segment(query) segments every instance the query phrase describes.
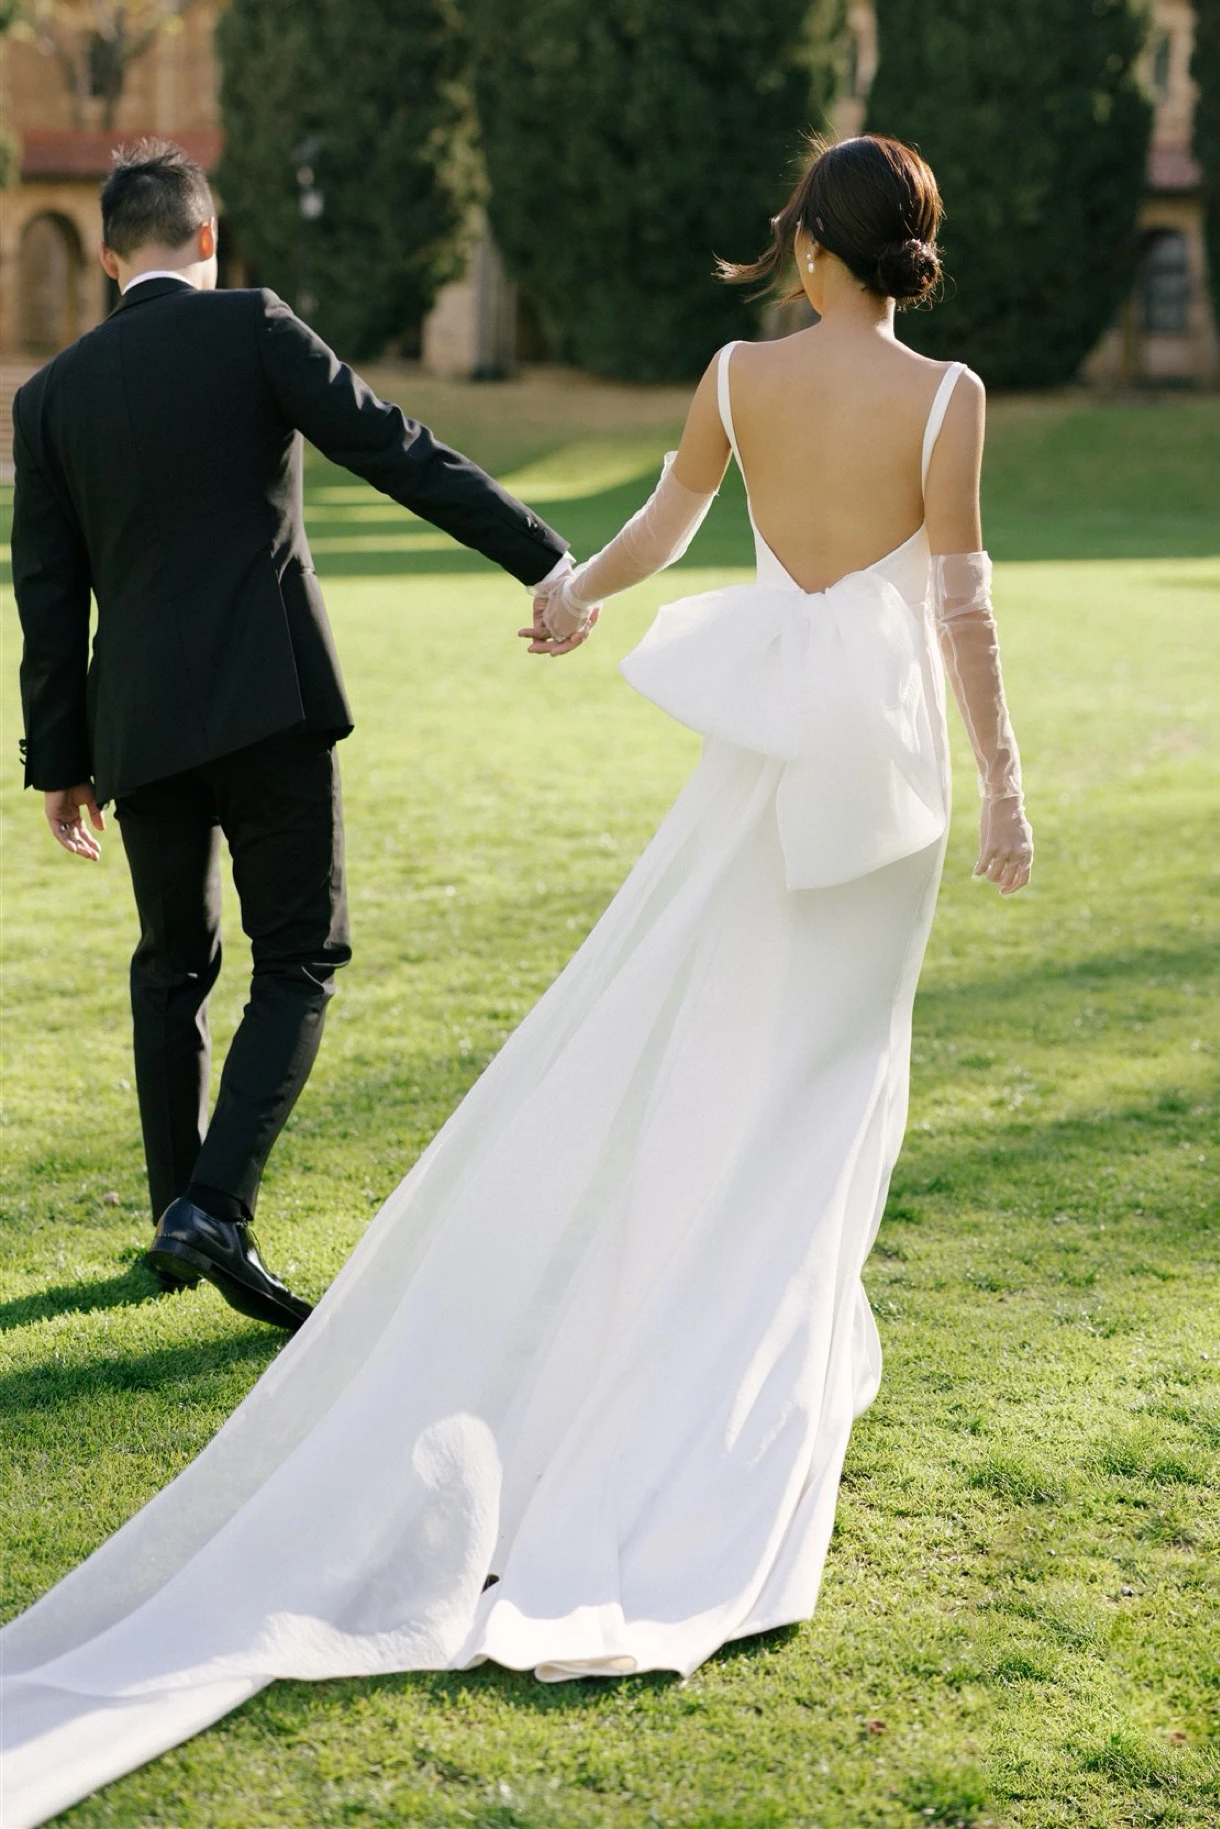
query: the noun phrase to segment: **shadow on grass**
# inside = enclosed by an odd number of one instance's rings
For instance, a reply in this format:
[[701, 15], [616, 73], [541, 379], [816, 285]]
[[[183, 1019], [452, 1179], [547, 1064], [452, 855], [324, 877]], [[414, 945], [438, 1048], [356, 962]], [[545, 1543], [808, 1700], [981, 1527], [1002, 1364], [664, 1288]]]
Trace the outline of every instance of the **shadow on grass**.
[[[1220, 524], [1192, 516], [1022, 515], [999, 511], [986, 518], [988, 548], [996, 561], [1007, 562], [1203, 558], [1220, 554]], [[433, 547], [434, 529], [397, 511], [393, 502], [385, 501], [386, 525], [379, 531], [344, 521], [323, 506], [310, 507], [307, 498], [307, 521], [319, 576], [325, 579], [494, 573], [498, 568], [481, 554], [456, 544]], [[754, 562], [754, 547], [741, 479], [735, 469], [726, 476], [715, 508], [687, 552], [671, 570], [751, 568]], [[578, 559], [600, 549], [641, 505], [650, 485], [632, 484], [555, 504], [553, 512], [542, 502], [538, 510], [568, 542]], [[328, 550], [328, 541], [355, 538], [361, 543], [353, 550]]]
[[[1000, 561], [1031, 561], [1199, 558], [1220, 554], [1220, 519], [1210, 514], [1172, 511], [1167, 504], [1133, 511], [1106, 501], [1103, 486], [1099, 499], [1064, 514], [1059, 508], [1016, 509], [1006, 503], [1003, 485], [985, 503], [985, 523], [991, 556]], [[443, 575], [495, 571], [492, 561], [456, 543], [434, 548], [435, 530], [369, 489], [366, 507], [378, 504], [384, 511], [384, 524], [375, 526], [319, 500], [316, 491], [347, 474], [326, 465], [311, 467], [306, 494], [306, 515], [318, 572], [324, 578]], [[536, 509], [568, 541], [578, 558], [602, 547], [646, 499], [656, 479], [650, 469], [633, 480], [589, 495], [549, 503], [540, 497]], [[730, 465], [711, 515], [674, 571], [695, 568], [750, 568], [754, 561], [754, 545], [740, 472]], [[353, 540], [353, 550], [326, 550], [331, 541]]]
[[[669, 1690], [683, 1681], [677, 1672], [659, 1670], [609, 1679], [602, 1677], [577, 1678], [557, 1683], [540, 1682], [531, 1671], [517, 1671], [489, 1662], [463, 1672], [405, 1672], [371, 1678], [343, 1679], [311, 1683], [284, 1681], [245, 1706], [254, 1715], [262, 1702], [274, 1713], [283, 1699], [307, 1709], [313, 1706], [327, 1708], [348, 1699], [416, 1693], [445, 1706], [459, 1703], [465, 1692], [491, 1693], [512, 1709], [542, 1715], [591, 1713], [614, 1702], [626, 1686], [632, 1692]], [[801, 1625], [791, 1624], [729, 1642], [713, 1653], [708, 1665], [726, 1665], [785, 1648], [801, 1634]]]
[[[993, 559], [1002, 562], [1204, 558], [1220, 555], [1220, 524], [1200, 516], [1015, 513], [1001, 509], [985, 514], [987, 543]], [[499, 568], [480, 553], [451, 540], [436, 545], [436, 530], [369, 488], [369, 503], [385, 509], [375, 524], [357, 522], [306, 494], [306, 519], [318, 576], [324, 580], [494, 575]], [[653, 477], [586, 497], [538, 504], [538, 512], [567, 540], [578, 560], [600, 549], [648, 497]], [[716, 508], [673, 572], [694, 569], [748, 569], [754, 564], [754, 548], [740, 476], [732, 469], [722, 485]], [[11, 584], [11, 567], [0, 557], [0, 584]]]
[[[369, 489], [369, 505], [378, 504], [384, 509], [384, 524], [372, 526], [316, 500], [307, 487], [305, 502], [307, 525], [318, 573], [321, 578], [444, 575], [494, 572], [499, 568], [479, 553], [455, 543], [434, 547], [435, 530]], [[656, 479], [650, 475], [587, 497], [538, 504], [538, 513], [568, 541], [578, 558], [602, 547], [645, 501]], [[678, 567], [747, 567], [753, 563], [754, 550], [741, 480], [734, 471], [724, 480], [715, 516], [709, 518]], [[331, 542], [351, 542], [353, 550], [330, 549]]]
[[132, 1354], [95, 1355], [79, 1361], [49, 1360], [0, 1377], [0, 1410], [11, 1419], [20, 1413], [93, 1403], [101, 1396], [157, 1391], [221, 1373], [253, 1360], [269, 1364], [283, 1340], [262, 1329], [201, 1342], [193, 1341]]
[[[1156, 1190], [1162, 1153], [1174, 1151], [1194, 1133], [1189, 1105], [1177, 1095], [1161, 1093], [1059, 1119], [1040, 1117], [1019, 1120], [1006, 1112], [988, 1136], [979, 1122], [945, 1135], [928, 1137], [916, 1131], [909, 1136], [891, 1183], [887, 1219], [917, 1221], [922, 1215], [909, 1209], [908, 1201], [921, 1196], [959, 1194], [987, 1201], [989, 1189], [1006, 1205], [1050, 1199], [1070, 1216], [1121, 1220], [1129, 1231], [1144, 1231], [1149, 1246], [1197, 1246], [1201, 1234], [1214, 1233], [1220, 1223], [1216, 1210], [1200, 1198], [1195, 1206]], [[1098, 1187], [1093, 1177], [1098, 1161], [1123, 1165], [1129, 1178], [1145, 1163], [1151, 1191], [1128, 1200], [1120, 1188]]]
[[[1004, 561], [1198, 558], [1220, 555], [1220, 517], [1195, 477], [1204, 475], [1216, 441], [1207, 413], [1192, 412], [1195, 442], [1178, 449], [1179, 418], [1172, 409], [1125, 408], [1115, 411], [1083, 399], [1068, 415], [1051, 410], [1046, 425], [994, 427], [984, 491], [984, 524], [992, 557]], [[306, 517], [318, 571], [323, 578], [448, 576], [495, 571], [489, 559], [455, 542], [436, 543], [436, 530], [373, 489], [339, 506], [324, 497], [333, 486], [358, 487], [357, 479], [310, 450], [306, 474]], [[638, 508], [656, 483], [661, 445], [656, 458], [629, 481], [579, 497], [549, 500], [541, 488], [530, 505], [568, 540], [579, 558], [599, 549]], [[730, 465], [713, 512], [679, 567], [739, 568], [753, 564], [753, 547], [740, 474]], [[552, 447], [532, 452], [531, 466], [561, 458], [574, 433], [566, 425]], [[0, 531], [7, 531], [9, 490], [0, 504]], [[1148, 461], [1149, 434], [1156, 434], [1154, 464]], [[11, 582], [9, 567], [0, 559], [0, 582]]]
[[1220, 554], [1220, 522], [1187, 516], [1094, 513], [1077, 515], [1040, 513], [1025, 516], [1002, 510], [989, 512], [984, 508], [985, 541], [992, 558], [998, 562], [1136, 560], [1209, 558]]
[[137, 1259], [125, 1271], [104, 1279], [57, 1285], [27, 1296], [0, 1303], [0, 1333], [52, 1318], [65, 1313], [84, 1313], [116, 1307], [133, 1306], [160, 1299], [172, 1302], [175, 1294], [163, 1290], [151, 1272]]
[[[1035, 1016], [1038, 1039], [1070, 1041], [1060, 1025], [1070, 1026], [1081, 997], [1120, 993], [1125, 1009], [1134, 996], [1154, 996], [1162, 984], [1186, 982], [1200, 988], [1212, 981], [1220, 967], [1215, 949], [1202, 937], [1177, 944], [1155, 943], [1140, 947], [1121, 947], [1049, 962], [1024, 971], [997, 966], [994, 972], [948, 986], [921, 986], [917, 997], [918, 1029], [941, 1038], [958, 1033], [984, 1041], [990, 1035], [1012, 1034], [1014, 1027], [1028, 1035]], [[959, 1070], [950, 1063], [949, 1078]]]
[[577, 1710], [588, 1713], [612, 1702], [622, 1683], [645, 1689], [667, 1689], [681, 1680], [674, 1672], [656, 1671], [609, 1680], [599, 1677], [570, 1679], [559, 1683], [540, 1682], [531, 1671], [517, 1671], [489, 1662], [463, 1672], [408, 1672], [367, 1679], [342, 1679], [316, 1684], [293, 1683], [275, 1686], [295, 1691], [299, 1700], [308, 1700], [300, 1691], [322, 1692], [332, 1701], [376, 1694], [393, 1695], [415, 1692], [443, 1704], [452, 1704], [471, 1691], [493, 1693], [498, 1699], [514, 1709], [540, 1714], [568, 1713]]

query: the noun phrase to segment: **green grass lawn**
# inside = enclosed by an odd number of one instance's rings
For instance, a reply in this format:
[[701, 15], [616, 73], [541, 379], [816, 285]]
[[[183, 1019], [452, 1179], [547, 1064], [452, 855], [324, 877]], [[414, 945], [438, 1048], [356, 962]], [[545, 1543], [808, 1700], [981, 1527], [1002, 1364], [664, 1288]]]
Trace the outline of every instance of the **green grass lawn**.
[[[231, 1719], [65, 1815], [73, 1829], [322, 1829], [322, 1825], [475, 1825], [483, 1829], [903, 1829], [929, 1823], [1075, 1829], [1215, 1824], [1220, 1813], [1220, 1256], [1217, 1250], [1217, 999], [1220, 402], [1103, 403], [1067, 396], [995, 404], [986, 504], [1005, 654], [1039, 848], [1034, 888], [1009, 904], [970, 880], [974, 787], [955, 725], [959, 811], [917, 1012], [910, 1130], [868, 1280], [887, 1356], [882, 1395], [855, 1430], [821, 1604], [812, 1623], [727, 1649], [685, 1683], [662, 1677], [548, 1687], [502, 1671], [273, 1687]], [[269, 1257], [311, 1296], [322, 1292], [381, 1200], [603, 908], [694, 760], [695, 740], [628, 691], [615, 667], [660, 602], [748, 563], [740, 490], [731, 485], [680, 571], [613, 603], [595, 640], [566, 662], [528, 661], [512, 637], [528, 601], [515, 585], [327, 465], [310, 468], [310, 520], [359, 723], [344, 752], [356, 958], [342, 978], [319, 1063], [267, 1177], [260, 1224]], [[138, 1262], [148, 1226], [130, 1061], [125, 976], [134, 923], [118, 834], [94, 870], [57, 853], [16, 777], [15, 616], [4, 607], [4, 1211], [0, 1404], [5, 1420], [0, 1608], [7, 1618], [74, 1564], [198, 1451], [276, 1352], [278, 1337], [237, 1317], [209, 1290], [158, 1300]], [[640, 500], [682, 417], [682, 397], [545, 376], [501, 387], [455, 388], [396, 374], [383, 383], [517, 486], [584, 551]], [[230, 953], [214, 1013], [221, 1048], [241, 1008], [245, 949], [230, 905]]]

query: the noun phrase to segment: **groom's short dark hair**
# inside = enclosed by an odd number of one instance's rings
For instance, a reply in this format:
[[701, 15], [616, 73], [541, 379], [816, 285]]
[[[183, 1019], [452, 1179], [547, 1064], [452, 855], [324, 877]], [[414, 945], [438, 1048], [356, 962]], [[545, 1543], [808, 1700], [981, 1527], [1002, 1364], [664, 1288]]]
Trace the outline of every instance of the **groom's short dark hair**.
[[100, 192], [104, 243], [116, 254], [126, 259], [149, 243], [179, 249], [214, 215], [214, 203], [204, 170], [177, 145], [166, 140], [144, 138], [132, 146], [118, 147], [112, 155], [112, 166]]

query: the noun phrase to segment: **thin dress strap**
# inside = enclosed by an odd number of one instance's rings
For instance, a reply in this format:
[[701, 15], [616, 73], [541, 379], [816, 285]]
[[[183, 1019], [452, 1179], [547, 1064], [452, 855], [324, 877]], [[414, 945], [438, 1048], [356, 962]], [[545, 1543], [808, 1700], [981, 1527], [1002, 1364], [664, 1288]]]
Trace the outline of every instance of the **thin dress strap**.
[[726, 344], [719, 353], [717, 368], [717, 390], [719, 411], [723, 427], [728, 438], [733, 455], [740, 470], [741, 462], [736, 440], [731, 408], [729, 382], [729, 364], [731, 353], [738, 345], [738, 340]]
[[947, 369], [938, 387], [929, 412], [923, 439], [921, 466], [921, 491], [925, 491], [930, 461], [955, 385], [967, 366], [961, 362], [954, 362]]

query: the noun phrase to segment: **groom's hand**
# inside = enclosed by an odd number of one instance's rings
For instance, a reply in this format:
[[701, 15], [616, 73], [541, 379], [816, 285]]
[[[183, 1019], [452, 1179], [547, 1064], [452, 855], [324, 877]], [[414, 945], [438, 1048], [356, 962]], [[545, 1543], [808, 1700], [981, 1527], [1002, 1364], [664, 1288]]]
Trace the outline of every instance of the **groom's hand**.
[[551, 597], [548, 593], [534, 597], [532, 626], [518, 630], [519, 637], [529, 641], [528, 653], [555, 656], [567, 654], [587, 640], [599, 617], [600, 606], [593, 607], [582, 625], [567, 636], [559, 637], [553, 635], [545, 620], [546, 610]]
[[105, 825], [104, 817], [97, 804], [92, 783], [86, 782], [69, 788], [44, 793], [44, 806], [46, 819], [57, 842], [68, 852], [95, 862], [100, 857], [101, 847], [93, 832], [103, 832]]

